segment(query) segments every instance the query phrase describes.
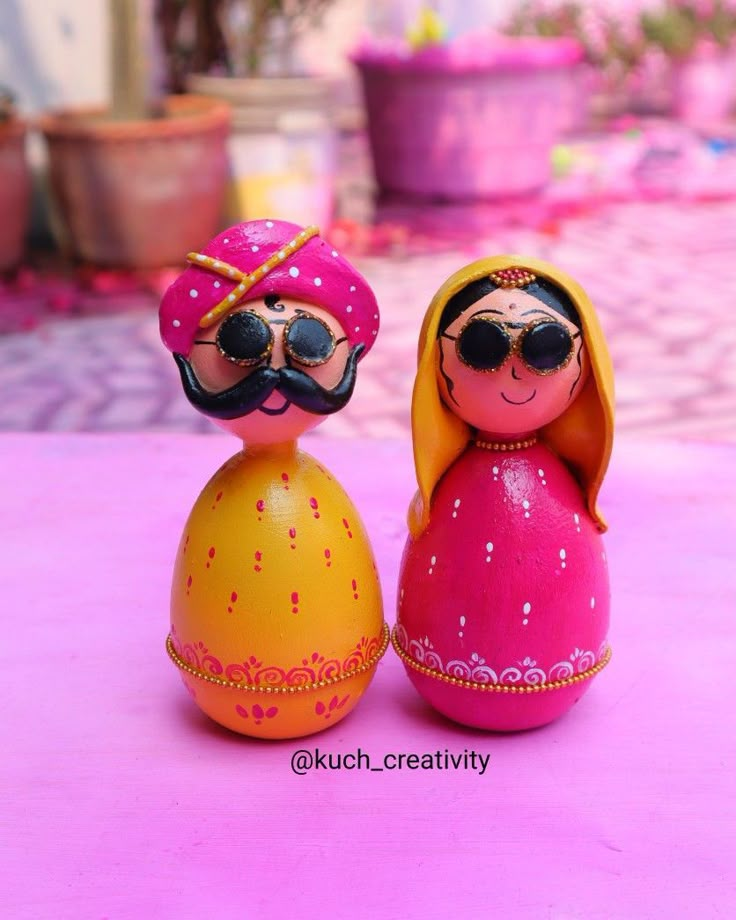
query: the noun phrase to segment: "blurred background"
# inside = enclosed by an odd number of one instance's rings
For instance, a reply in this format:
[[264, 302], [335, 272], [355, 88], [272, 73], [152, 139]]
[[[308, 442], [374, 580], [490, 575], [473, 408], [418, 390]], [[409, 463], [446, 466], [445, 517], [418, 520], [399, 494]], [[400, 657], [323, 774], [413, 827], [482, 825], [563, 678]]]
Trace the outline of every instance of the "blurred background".
[[382, 330], [349, 407], [318, 430], [317, 437], [408, 437], [416, 342], [422, 315], [434, 291], [455, 268], [484, 254], [519, 252], [548, 259], [581, 280], [599, 310], [617, 368], [618, 429], [647, 436], [736, 441], [736, 0], [586, 2], [485, 0], [0, 0], [0, 431], [218, 431], [186, 404], [172, 359], [159, 342], [156, 312], [161, 293], [184, 266], [184, 256], [230, 223], [263, 216], [314, 224], [366, 274], [382, 306]]

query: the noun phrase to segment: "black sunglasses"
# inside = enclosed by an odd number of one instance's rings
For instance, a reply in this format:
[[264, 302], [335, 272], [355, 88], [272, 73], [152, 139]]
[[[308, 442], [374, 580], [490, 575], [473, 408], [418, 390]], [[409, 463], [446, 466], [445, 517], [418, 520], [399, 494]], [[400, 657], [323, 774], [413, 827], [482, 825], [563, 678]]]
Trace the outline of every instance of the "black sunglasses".
[[[269, 359], [273, 350], [274, 334], [269, 322], [256, 311], [245, 310], [228, 316], [219, 327], [214, 343], [202, 340], [195, 341], [195, 344], [215, 344], [222, 357], [240, 366], [254, 366]], [[324, 320], [311, 314], [299, 313], [284, 323], [284, 350], [289, 357], [301, 365], [311, 367], [321, 365], [330, 359], [339, 343], [333, 332]]]
[[[550, 319], [536, 319], [527, 323], [503, 322], [483, 316], [473, 316], [461, 329], [457, 336], [441, 333], [444, 337], [454, 341], [457, 355], [461, 362], [475, 371], [487, 373], [497, 371], [506, 364], [515, 353], [528, 369], [538, 375], [552, 374], [565, 368], [572, 359], [574, 351], [574, 339], [580, 336], [579, 332], [574, 335], [563, 324]], [[508, 330], [521, 329], [519, 335], [513, 337]]]

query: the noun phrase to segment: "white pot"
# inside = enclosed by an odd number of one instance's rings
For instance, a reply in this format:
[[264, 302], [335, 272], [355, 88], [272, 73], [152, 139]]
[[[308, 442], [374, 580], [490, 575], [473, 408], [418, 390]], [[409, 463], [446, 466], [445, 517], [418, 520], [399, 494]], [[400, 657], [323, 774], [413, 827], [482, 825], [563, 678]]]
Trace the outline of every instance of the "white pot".
[[332, 223], [335, 202], [334, 183], [336, 138], [331, 116], [331, 83], [321, 78], [235, 78], [195, 74], [188, 79], [188, 86], [193, 91], [227, 101], [231, 106], [233, 118], [229, 148], [231, 175], [227, 212], [230, 223], [267, 217], [292, 221], [301, 225], [316, 224], [324, 230]]

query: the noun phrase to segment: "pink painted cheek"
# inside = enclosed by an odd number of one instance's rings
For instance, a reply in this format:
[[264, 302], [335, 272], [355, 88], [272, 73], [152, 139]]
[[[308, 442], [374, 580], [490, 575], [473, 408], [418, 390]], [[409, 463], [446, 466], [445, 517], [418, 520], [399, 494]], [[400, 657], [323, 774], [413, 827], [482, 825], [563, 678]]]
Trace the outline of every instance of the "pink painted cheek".
[[[214, 392], [228, 388], [251, 374], [253, 369], [237, 365], [225, 359], [214, 345], [193, 345], [189, 356], [189, 360], [195, 373], [205, 389]], [[202, 340], [211, 338], [210, 330], [204, 330]]]
[[345, 370], [346, 362], [349, 352], [349, 345], [347, 341], [338, 345], [334, 354], [325, 364], [310, 368], [300, 368], [316, 381], [322, 386], [330, 389], [338, 384]]

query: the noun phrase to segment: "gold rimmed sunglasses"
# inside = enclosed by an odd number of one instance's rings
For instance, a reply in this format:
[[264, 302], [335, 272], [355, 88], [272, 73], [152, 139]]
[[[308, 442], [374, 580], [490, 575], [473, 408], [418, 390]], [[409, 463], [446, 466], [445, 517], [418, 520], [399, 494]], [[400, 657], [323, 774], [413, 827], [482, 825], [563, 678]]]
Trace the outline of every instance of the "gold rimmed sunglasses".
[[[224, 359], [239, 366], [250, 367], [269, 360], [273, 351], [274, 333], [271, 324], [255, 310], [243, 310], [227, 317], [219, 327], [214, 342], [207, 340], [195, 340], [195, 344], [214, 344]], [[346, 339], [337, 340], [330, 326], [320, 317], [301, 311], [284, 323], [284, 349], [289, 358], [303, 366], [314, 367], [324, 364], [332, 357], [338, 344]]]
[[[456, 336], [442, 333], [443, 337], [453, 340], [458, 358], [465, 366], [482, 373], [491, 373], [501, 369], [515, 354], [531, 372], [540, 375], [550, 375], [563, 369], [571, 362], [574, 352], [574, 340], [580, 336], [580, 331], [573, 335], [567, 327], [552, 319], [538, 318], [526, 323], [496, 320], [490, 317], [475, 315], [467, 321]], [[520, 330], [519, 335], [513, 336], [510, 330]]]

